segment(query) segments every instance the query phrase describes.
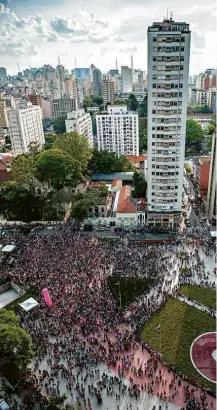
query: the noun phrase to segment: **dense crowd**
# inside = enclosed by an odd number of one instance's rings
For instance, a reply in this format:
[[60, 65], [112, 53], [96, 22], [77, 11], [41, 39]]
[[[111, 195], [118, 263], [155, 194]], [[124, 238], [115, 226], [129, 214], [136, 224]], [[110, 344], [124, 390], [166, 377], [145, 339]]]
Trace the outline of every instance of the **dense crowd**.
[[[24, 315], [22, 325], [31, 335], [36, 356], [29, 379], [46, 396], [60, 397], [64, 392], [73, 406], [80, 405], [82, 409], [95, 410], [94, 404], [102, 405], [104, 394], [115, 397], [115, 410], [120, 408], [126, 397], [128, 401], [124, 409], [132, 410], [141, 409], [139, 402], [144, 392], [157, 396], [163, 402], [156, 409], [167, 408], [167, 402], [180, 402], [185, 403], [197, 397], [201, 409], [212, 409], [213, 403], [208, 395], [197, 386], [193, 388], [183, 375], [170, 372], [159, 354], [155, 354], [146, 343], [141, 343], [137, 336], [136, 330], [167, 298], [184, 280], [181, 273], [184, 266], [189, 266], [192, 274], [191, 279], [206, 283], [212, 286], [213, 282], [205, 272], [203, 259], [197, 245], [193, 244], [187, 246], [174, 244], [150, 245], [140, 247], [128, 244], [127, 238], [111, 243], [99, 240], [97, 236], [83, 236], [66, 228], [53, 228], [51, 235], [41, 235], [35, 232], [26, 235], [16, 231], [2, 238], [2, 242], [6, 244], [13, 241], [17, 246], [15, 262], [11, 266], [5, 263], [0, 266], [0, 275], [13, 280], [25, 289], [33, 287], [37, 291], [39, 306]], [[130, 315], [130, 319], [120, 311], [105, 278], [111, 274], [118, 276], [140, 276], [151, 277], [154, 281], [154, 285], [147, 296], [142, 295], [135, 304], [135, 308]], [[42, 288], [47, 288], [54, 303], [51, 307], [46, 306], [42, 294]], [[211, 257], [214, 253], [214, 247], [203, 246]], [[117, 373], [109, 374], [106, 369], [111, 369]]]

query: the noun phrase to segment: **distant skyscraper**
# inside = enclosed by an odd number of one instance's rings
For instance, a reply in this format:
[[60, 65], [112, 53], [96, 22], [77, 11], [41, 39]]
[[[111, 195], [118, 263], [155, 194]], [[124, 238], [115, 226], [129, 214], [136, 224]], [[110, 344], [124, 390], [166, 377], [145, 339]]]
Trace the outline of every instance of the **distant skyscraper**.
[[157, 22], [148, 28], [148, 223], [153, 226], [166, 225], [170, 227], [174, 227], [178, 226], [181, 213], [183, 181], [186, 123], [188, 95], [189, 58], [190, 54], [190, 36], [189, 25], [183, 22], [176, 22], [171, 19], [166, 19], [162, 22]]
[[133, 89], [132, 82], [133, 82], [132, 75], [132, 69], [127, 66], [122, 66], [121, 68], [122, 86], [122, 92], [123, 94], [127, 93], [131, 93]]
[[95, 95], [102, 95], [102, 78], [101, 71], [98, 69], [93, 69], [93, 91]]
[[117, 69], [111, 69], [110, 68], [109, 73], [112, 77], [114, 76], [119, 75], [119, 70]]
[[75, 79], [85, 81], [90, 81], [90, 68], [75, 68], [74, 71]]
[[7, 82], [7, 75], [6, 68], [2, 67], [0, 67], [0, 87], [4, 87]]
[[109, 76], [105, 76], [103, 79], [102, 84], [102, 91], [103, 101], [104, 105], [108, 103], [111, 103], [112, 106], [114, 103], [114, 91], [115, 87], [114, 80], [113, 78]]

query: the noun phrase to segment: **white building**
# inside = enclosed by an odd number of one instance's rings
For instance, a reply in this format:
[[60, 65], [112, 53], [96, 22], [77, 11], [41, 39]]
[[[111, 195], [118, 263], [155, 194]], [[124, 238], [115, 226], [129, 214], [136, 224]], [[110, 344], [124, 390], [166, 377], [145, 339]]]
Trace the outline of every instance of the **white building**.
[[82, 108], [81, 110], [74, 111], [69, 113], [67, 113], [67, 119], [65, 120], [66, 128], [66, 132], [71, 132], [76, 131], [80, 134], [84, 135], [88, 141], [90, 147], [93, 147], [93, 139], [92, 122], [90, 114], [85, 112]]
[[41, 108], [38, 106], [34, 106], [30, 103], [26, 103], [25, 105], [20, 104], [19, 108], [12, 108], [7, 111], [8, 122], [9, 126], [9, 132], [11, 140], [13, 154], [16, 155], [28, 152], [30, 143], [33, 142], [39, 143], [40, 147], [44, 144], [44, 135], [42, 123], [42, 117]]
[[148, 28], [148, 224], [157, 226], [164, 225], [173, 227], [178, 225], [181, 211], [182, 199], [186, 122], [188, 95], [188, 86], [190, 43], [190, 36], [189, 25], [183, 22], [175, 22], [171, 19], [167, 19], [162, 22], [157, 22]]
[[207, 92], [207, 104], [208, 106], [212, 111], [214, 114], [216, 111], [216, 88], [210, 88]]
[[188, 105], [192, 106], [197, 105], [197, 92], [196, 88], [192, 87], [189, 87], [188, 96]]
[[188, 114], [187, 117], [188, 120], [192, 119], [196, 121], [201, 125], [204, 130], [207, 129], [211, 122], [212, 116], [212, 114], [204, 114], [200, 113], [196, 114], [197, 113], [191, 113], [193, 114]]
[[122, 66], [121, 69], [122, 86], [122, 90], [120, 91], [124, 94], [125, 93], [131, 93], [133, 89], [133, 80], [132, 69], [127, 66]]
[[197, 90], [197, 104], [201, 106], [207, 106], [207, 91], [205, 90]]
[[216, 224], [217, 220], [216, 196], [217, 194], [216, 178], [217, 160], [217, 152], [216, 154], [217, 148], [217, 136], [215, 133], [213, 136], [212, 145], [211, 158], [209, 174], [209, 181], [207, 199], [207, 214], [210, 222], [212, 222]]
[[108, 106], [108, 112], [96, 115], [97, 135], [98, 146], [98, 150], [107, 150], [110, 152], [115, 152], [118, 156], [123, 155], [139, 155], [139, 133], [138, 118], [138, 114], [128, 111], [126, 106]]

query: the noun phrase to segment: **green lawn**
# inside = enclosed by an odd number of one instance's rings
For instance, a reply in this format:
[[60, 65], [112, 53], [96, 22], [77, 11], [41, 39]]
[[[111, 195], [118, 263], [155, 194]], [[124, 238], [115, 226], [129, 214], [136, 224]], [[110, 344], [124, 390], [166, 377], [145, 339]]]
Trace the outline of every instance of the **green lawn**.
[[153, 284], [153, 280], [145, 278], [137, 277], [121, 277], [109, 276], [108, 279], [108, 284], [114, 296], [117, 300], [118, 305], [120, 306], [119, 287], [120, 286], [116, 283], [120, 283], [121, 302], [122, 308], [127, 307], [132, 303], [135, 301], [136, 297], [143, 293], [147, 292], [149, 289], [151, 284]]
[[[195, 338], [204, 333], [216, 330], [215, 318], [211, 317], [205, 313], [176, 299], [171, 298], [147, 323], [141, 331], [141, 338], [151, 346], [155, 352], [160, 351], [160, 343], [161, 345], [161, 352], [166, 362], [182, 372], [192, 380], [207, 388], [214, 390], [215, 386], [214, 383], [208, 381], [200, 375], [192, 365], [190, 357], [190, 347]], [[158, 325], [160, 325], [160, 329], [156, 330]]]
[[205, 287], [200, 287], [196, 285], [184, 285], [179, 288], [178, 293], [184, 295], [189, 298], [194, 300], [210, 308], [216, 309], [216, 290]]

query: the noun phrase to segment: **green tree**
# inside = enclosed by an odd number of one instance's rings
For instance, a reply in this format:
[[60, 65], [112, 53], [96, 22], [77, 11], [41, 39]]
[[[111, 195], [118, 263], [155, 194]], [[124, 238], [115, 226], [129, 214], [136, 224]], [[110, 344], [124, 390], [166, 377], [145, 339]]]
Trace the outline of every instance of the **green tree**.
[[1, 211], [7, 220], [17, 220], [27, 222], [36, 221], [42, 219], [42, 212], [44, 204], [46, 199], [41, 190], [40, 186], [41, 185], [37, 186], [38, 181], [32, 177], [32, 181], [28, 181], [21, 183], [14, 181], [8, 181], [0, 186], [0, 203]]
[[99, 106], [103, 104], [103, 100], [102, 96], [97, 95], [93, 95], [89, 98], [91, 98], [92, 102]]
[[115, 100], [114, 105], [119, 106], [127, 106], [127, 100], [120, 99], [116, 99], [118, 100]]
[[32, 141], [28, 146], [28, 150], [30, 154], [35, 155], [39, 153], [41, 149], [41, 147], [40, 143], [36, 141]]
[[119, 159], [116, 153], [105, 150], [98, 151], [97, 149], [93, 149], [93, 154], [90, 160], [89, 165], [89, 169], [90, 169], [94, 172], [110, 173], [128, 171], [132, 169], [132, 167], [128, 160], [125, 156], [120, 156], [120, 158]]
[[148, 106], [147, 108], [148, 102], [148, 96], [146, 95], [143, 100], [143, 101], [140, 105], [137, 111], [139, 112], [139, 117], [147, 117], [147, 110]]
[[139, 150], [141, 153], [147, 150], [147, 118], [141, 117], [139, 117]]
[[83, 107], [86, 111], [87, 107], [92, 107], [97, 106], [90, 97], [85, 97], [83, 101]]
[[44, 150], [48, 150], [52, 148], [53, 145], [55, 140], [56, 140], [57, 136], [53, 133], [48, 133], [46, 134], [45, 135], [45, 139]]
[[88, 161], [91, 155], [91, 150], [89, 146], [89, 144], [87, 140], [83, 135], [79, 134], [76, 132], [72, 132], [70, 133], [65, 133], [60, 137], [58, 137], [55, 141], [53, 145], [53, 148], [60, 150], [68, 155], [73, 159], [79, 162], [82, 169], [85, 169], [88, 163]]
[[0, 323], [0, 368], [7, 366], [11, 366], [15, 365], [24, 370], [28, 364], [33, 356], [33, 353], [31, 347], [31, 340], [29, 336], [25, 330], [16, 325], [9, 323]]
[[186, 145], [188, 146], [197, 145], [203, 140], [204, 136], [204, 132], [200, 124], [196, 121], [192, 119], [188, 119], [186, 125]]
[[137, 171], [135, 171], [133, 177], [133, 186], [134, 184], [133, 196], [136, 198], [146, 198], [146, 194], [147, 184], [143, 175]]
[[71, 212], [72, 217], [79, 222], [83, 221], [88, 216], [89, 210], [93, 207], [95, 207], [99, 198], [99, 195], [97, 191], [89, 190], [89, 191], [75, 195], [72, 201], [72, 205]]
[[139, 105], [139, 104], [134, 94], [131, 94], [128, 99], [127, 106], [128, 104], [128, 109], [132, 111], [136, 111]]
[[26, 182], [29, 178], [31, 176], [34, 174], [35, 166], [35, 157], [31, 155], [27, 154], [24, 154], [17, 156], [15, 160], [13, 161], [12, 166], [11, 179], [17, 182], [21, 183]]
[[47, 183], [49, 187], [58, 190], [66, 186], [74, 186], [82, 178], [81, 169], [79, 161], [62, 151], [57, 149], [50, 149], [39, 154], [35, 165], [36, 167], [36, 176], [39, 180]]
[[63, 134], [66, 130], [65, 122], [66, 116], [59, 116], [61, 117], [56, 118], [53, 123], [53, 129], [55, 132], [55, 133], [59, 135]]
[[192, 173], [192, 166], [191, 168], [190, 164], [186, 164], [185, 167], [185, 169], [187, 173], [188, 174]]
[[105, 183], [103, 182], [101, 182], [98, 193], [100, 198], [104, 198], [102, 197], [106, 198], [107, 197], [109, 192], [107, 187]]
[[7, 310], [3, 308], [1, 309], [0, 310], [0, 324], [6, 324], [10, 325], [19, 326], [20, 321], [19, 320], [17, 316], [11, 311], [7, 311]]
[[5, 140], [5, 144], [7, 145], [11, 145], [11, 140], [9, 135], [6, 135]]

